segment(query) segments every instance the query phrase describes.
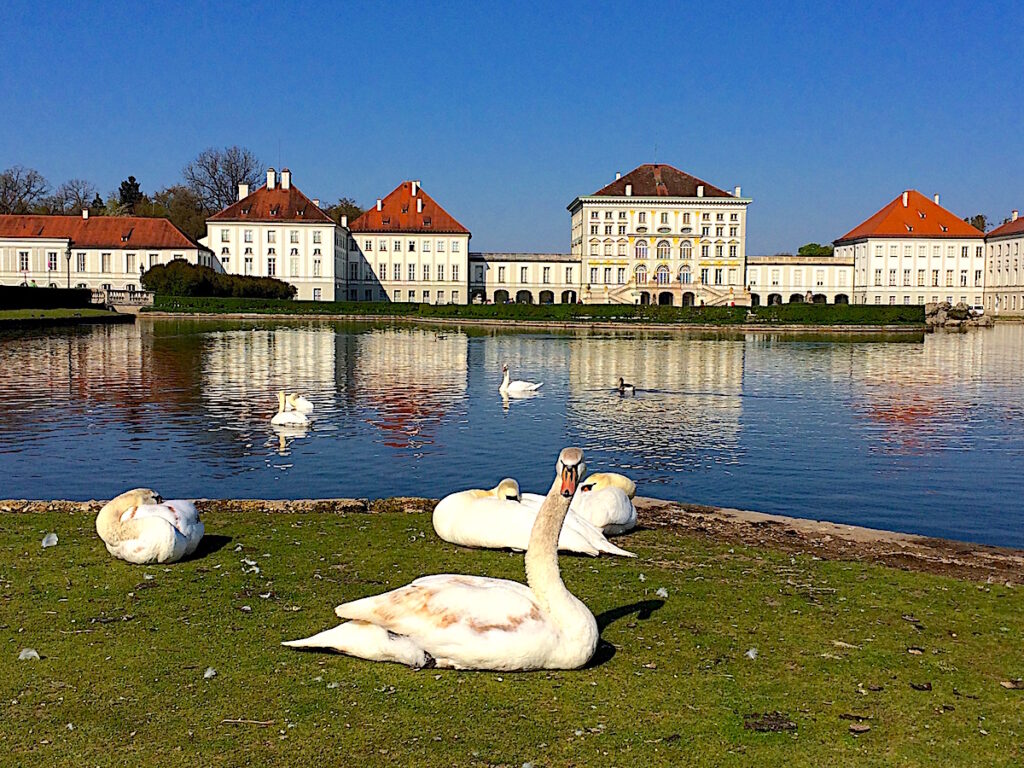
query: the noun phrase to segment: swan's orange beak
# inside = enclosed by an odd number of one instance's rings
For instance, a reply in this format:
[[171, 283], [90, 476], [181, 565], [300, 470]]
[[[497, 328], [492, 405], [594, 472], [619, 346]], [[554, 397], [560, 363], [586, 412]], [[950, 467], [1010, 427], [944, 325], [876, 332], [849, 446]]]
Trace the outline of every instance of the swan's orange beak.
[[561, 492], [562, 496], [568, 498], [572, 497], [576, 490], [578, 478], [578, 468], [574, 466], [572, 467], [564, 467], [562, 471], [562, 481]]

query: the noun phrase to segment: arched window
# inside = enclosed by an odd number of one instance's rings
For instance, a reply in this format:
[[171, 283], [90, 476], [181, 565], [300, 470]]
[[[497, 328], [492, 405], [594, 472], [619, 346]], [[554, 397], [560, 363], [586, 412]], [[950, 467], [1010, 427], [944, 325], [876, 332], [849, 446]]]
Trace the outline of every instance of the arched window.
[[656, 272], [656, 279], [658, 284], [663, 285], [667, 285], [670, 281], [670, 272], [667, 266], [661, 265]]
[[681, 284], [690, 284], [692, 281], [692, 276], [690, 267], [688, 265], [684, 265], [680, 270], [679, 275]]
[[647, 272], [646, 267], [641, 265], [636, 269], [635, 274], [636, 283], [639, 285], [646, 284], [647, 280]]
[[635, 246], [635, 258], [640, 259], [646, 259], [648, 256], [648, 245], [646, 240], [639, 240]]
[[656, 251], [658, 259], [668, 259], [670, 254], [670, 243], [666, 240], [662, 240], [657, 243]]
[[692, 247], [689, 241], [683, 243], [681, 255], [683, 260], [687, 260], [692, 258]]

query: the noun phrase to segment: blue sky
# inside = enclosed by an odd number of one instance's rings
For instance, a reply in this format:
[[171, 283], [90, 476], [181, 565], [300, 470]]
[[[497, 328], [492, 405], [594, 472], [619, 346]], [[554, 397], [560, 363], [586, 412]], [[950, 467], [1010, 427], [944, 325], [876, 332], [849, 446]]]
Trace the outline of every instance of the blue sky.
[[189, 3], [6, 3], [0, 30], [0, 169], [17, 163], [38, 169], [55, 185], [70, 177], [86, 177], [107, 193], [132, 173], [148, 192], [178, 181], [182, 167], [205, 147], [238, 144], [251, 148], [269, 165], [290, 167], [300, 189], [326, 201], [345, 194], [366, 205], [412, 177], [473, 232], [474, 250], [568, 250], [568, 203], [643, 162], [666, 162], [729, 190], [738, 183], [754, 201], [749, 210], [748, 253], [773, 253], [840, 236], [908, 187], [942, 195], [942, 203], [960, 215], [982, 212], [999, 219], [1024, 206], [1024, 24], [1019, 3], [819, 3], [459, 3], [433, 8], [431, 3], [253, 4], [242, 10]]

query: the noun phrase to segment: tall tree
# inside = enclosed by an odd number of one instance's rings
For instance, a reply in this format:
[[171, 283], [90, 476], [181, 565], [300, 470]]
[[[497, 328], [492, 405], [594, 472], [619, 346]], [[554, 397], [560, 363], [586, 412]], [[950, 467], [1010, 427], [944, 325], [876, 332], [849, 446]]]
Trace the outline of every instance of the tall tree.
[[183, 176], [185, 184], [200, 200], [206, 212], [212, 214], [226, 207], [237, 200], [238, 184], [243, 183], [256, 186], [265, 172], [265, 167], [249, 149], [235, 146], [222, 149], [209, 148], [200, 153], [197, 158], [183, 169]]
[[989, 227], [989, 221], [987, 216], [983, 214], [977, 214], [971, 217], [964, 217], [964, 221], [970, 224], [974, 227], [982, 232], [986, 232]]
[[45, 205], [47, 212], [57, 214], [80, 214], [83, 209], [87, 208], [97, 192], [95, 185], [86, 180], [76, 178], [63, 182], [47, 200]]
[[133, 214], [137, 203], [141, 201], [143, 197], [139, 183], [132, 174], [128, 178], [121, 182], [118, 194], [120, 204], [127, 213]]
[[342, 197], [336, 203], [324, 210], [336, 223], [340, 223], [341, 217], [346, 216], [349, 223], [353, 222], [357, 218], [365, 211], [357, 204], [354, 199], [347, 197]]
[[207, 214], [198, 196], [190, 189], [183, 185], [175, 185], [159, 191], [153, 195], [151, 205], [161, 211], [158, 215], [167, 218], [192, 239], [197, 240], [206, 234], [206, 222]]
[[36, 206], [43, 203], [50, 186], [45, 178], [36, 170], [15, 165], [0, 173], [0, 214], [24, 214], [29, 212]]
[[101, 197], [98, 192], [97, 192], [89, 206], [91, 215], [95, 215], [100, 216], [106, 214], [106, 204]]
[[829, 257], [833, 255], [834, 249], [832, 245], [824, 245], [812, 242], [801, 246], [798, 250], [798, 255], [802, 256], [817, 257]]

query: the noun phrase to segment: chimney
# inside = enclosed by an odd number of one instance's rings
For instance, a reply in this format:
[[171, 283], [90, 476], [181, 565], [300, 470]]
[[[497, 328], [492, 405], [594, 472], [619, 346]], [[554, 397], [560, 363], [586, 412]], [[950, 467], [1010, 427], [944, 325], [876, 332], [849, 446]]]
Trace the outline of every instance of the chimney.
[[423, 199], [418, 197], [417, 200], [417, 211], [418, 213], [422, 213], [423, 209]]
[[348, 226], [348, 219], [347, 215], [342, 215], [341, 217], [340, 224], [343, 228], [347, 228]]
[[83, 208], [82, 213], [82, 217], [85, 221], [89, 218], [89, 209], [87, 208]]
[[1014, 222], [1018, 220], [1019, 216], [1019, 211], [1017, 210], [1013, 210], [1011, 214], [1011, 222]]
[[275, 188], [276, 180], [276, 171], [272, 168], [268, 168], [267, 173], [267, 189], [272, 190]]
[[320, 208], [320, 198], [316, 198], [312, 201], [315, 207]]
[[938, 205], [940, 201], [940, 196], [937, 192], [933, 197], [934, 202]]
[[284, 191], [290, 189], [291, 183], [291, 173], [289, 169], [286, 168], [281, 171], [281, 187]]
[[621, 173], [618, 171], [616, 171], [615, 176], [615, 180], [619, 180], [621, 177]]
[[734, 189], [734, 197], [738, 198], [742, 196], [741, 193], [741, 186], [737, 185]]
[[698, 185], [696, 190], [698, 198], [702, 198], [704, 195], [704, 186], [702, 185]]
[[381, 212], [382, 208], [382, 199], [378, 198], [376, 201], [376, 210]]
[[909, 193], [908, 191], [904, 191], [902, 195], [902, 204], [904, 208], [908, 207]]
[[625, 195], [628, 196], [632, 196], [632, 184], [627, 183], [625, 186]]
[[238, 201], [245, 199], [249, 194], [249, 185], [245, 183], [238, 183]]
[[420, 183], [419, 181], [411, 181], [411, 195], [416, 198]]

